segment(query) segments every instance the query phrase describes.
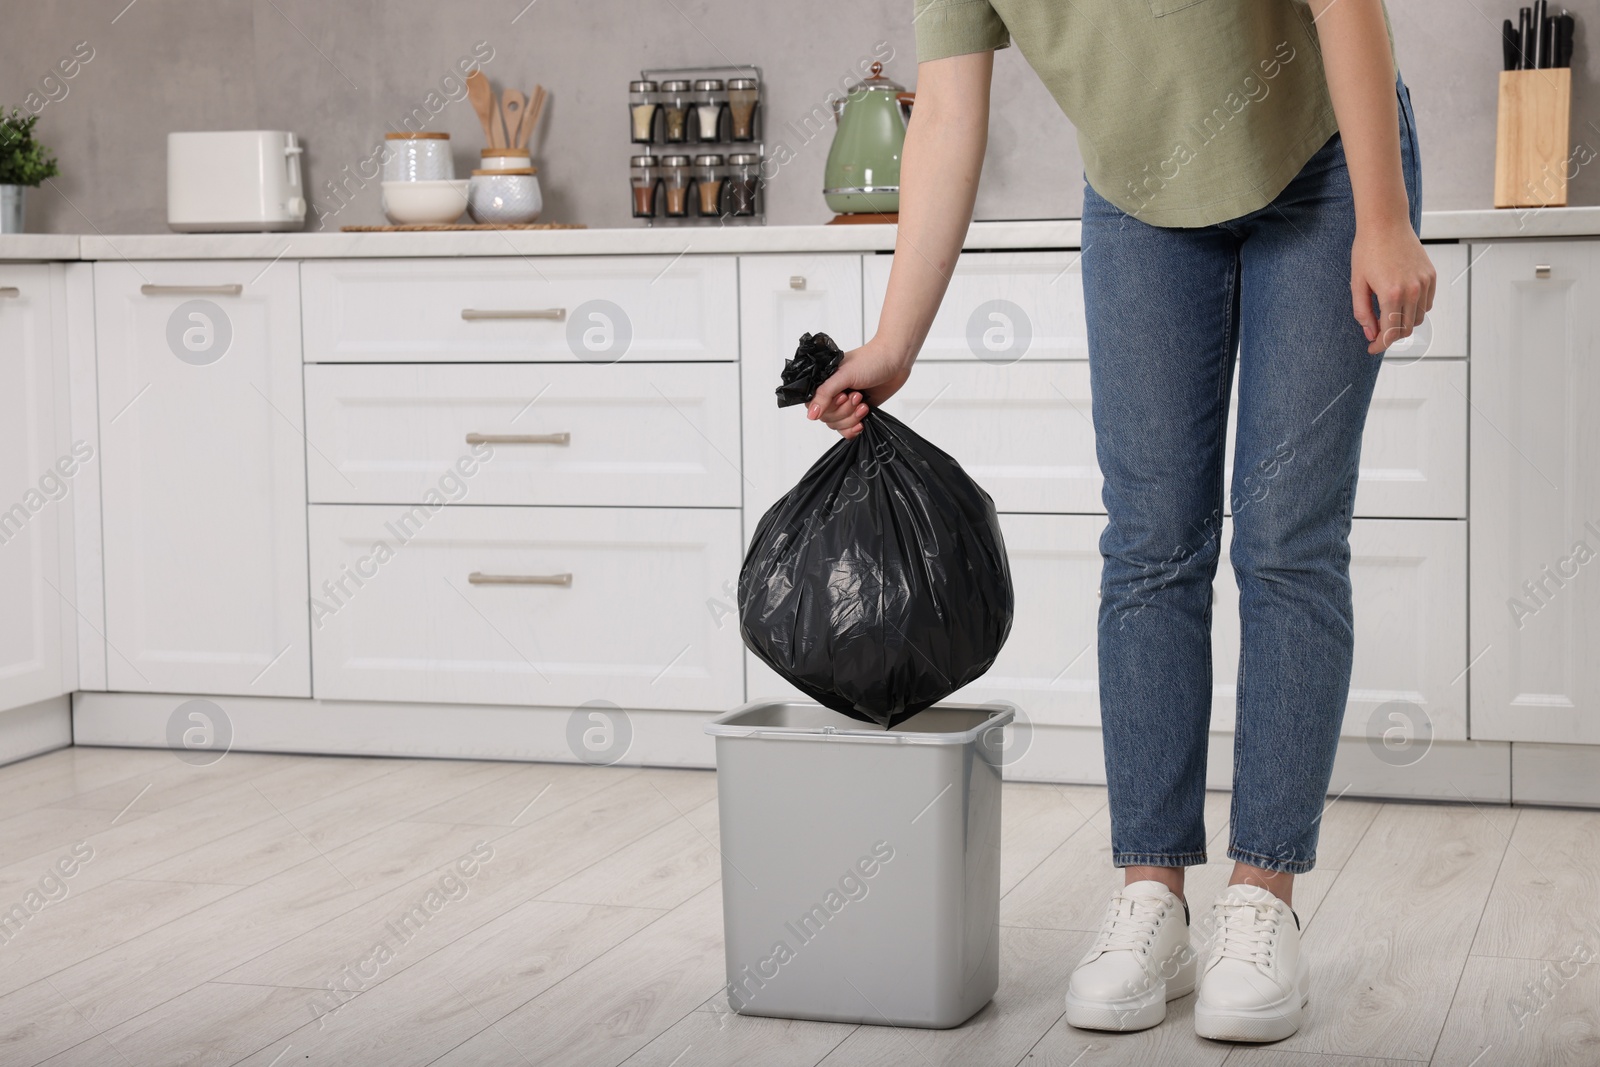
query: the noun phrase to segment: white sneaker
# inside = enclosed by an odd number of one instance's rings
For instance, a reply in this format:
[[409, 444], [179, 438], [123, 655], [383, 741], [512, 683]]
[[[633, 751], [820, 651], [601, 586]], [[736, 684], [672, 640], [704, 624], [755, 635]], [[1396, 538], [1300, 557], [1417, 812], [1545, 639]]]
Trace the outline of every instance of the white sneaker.
[[1199, 1036], [1212, 1039], [1247, 1042], [1269, 1042], [1283, 1039], [1298, 1031], [1309, 994], [1309, 965], [1301, 950], [1298, 920], [1287, 904], [1262, 887], [1238, 884], [1229, 886], [1213, 906], [1211, 934], [1200, 969], [1199, 990], [1194, 1009], [1195, 1030]]
[[1158, 881], [1140, 881], [1129, 884], [1113, 896], [1097, 938], [1072, 975], [1066, 997], [1066, 1022], [1078, 1028], [1121, 1031], [1140, 1030], [1155, 1026], [1165, 1018], [1167, 1002], [1191, 993], [1195, 985], [1196, 955], [1190, 945], [1187, 906]]

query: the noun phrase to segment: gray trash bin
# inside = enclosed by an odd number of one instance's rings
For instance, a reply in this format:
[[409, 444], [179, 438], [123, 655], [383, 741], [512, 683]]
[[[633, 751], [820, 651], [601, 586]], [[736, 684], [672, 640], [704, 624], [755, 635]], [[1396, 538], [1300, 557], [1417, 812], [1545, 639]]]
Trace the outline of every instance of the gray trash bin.
[[741, 1015], [946, 1028], [962, 1024], [992, 998], [998, 986], [1002, 731], [1015, 712], [1007, 705], [937, 705], [886, 731], [809, 702], [751, 702], [706, 724], [716, 741], [728, 1006]]

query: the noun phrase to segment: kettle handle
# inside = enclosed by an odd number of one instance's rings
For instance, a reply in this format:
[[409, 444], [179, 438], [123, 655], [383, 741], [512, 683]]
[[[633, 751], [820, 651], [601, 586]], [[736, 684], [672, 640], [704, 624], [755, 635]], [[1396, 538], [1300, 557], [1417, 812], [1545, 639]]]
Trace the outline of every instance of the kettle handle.
[[896, 93], [895, 98], [902, 110], [902, 116], [904, 120], [908, 122], [915, 102], [916, 93], [912, 91]]

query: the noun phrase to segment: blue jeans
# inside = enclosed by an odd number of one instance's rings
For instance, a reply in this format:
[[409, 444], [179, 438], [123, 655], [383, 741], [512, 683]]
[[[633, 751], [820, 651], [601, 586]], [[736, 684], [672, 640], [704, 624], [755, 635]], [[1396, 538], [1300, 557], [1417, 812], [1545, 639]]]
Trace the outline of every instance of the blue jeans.
[[[1354, 644], [1348, 541], [1363, 426], [1382, 357], [1373, 355], [1352, 313], [1349, 283], [1356, 214], [1340, 136], [1334, 135], [1269, 206], [1229, 221], [1200, 228], [1162, 228], [1134, 219], [1086, 187], [1083, 211], [1083, 267], [1097, 452], [1109, 522], [1100, 544], [1103, 568], [1098, 624], [1099, 683], [1115, 864], [1177, 867], [1206, 862], [1203, 804], [1212, 689], [1211, 620], [1223, 514], [1225, 436], [1237, 357], [1239, 410], [1229, 506], [1241, 632], [1229, 858], [1271, 870], [1298, 873], [1311, 869], [1348, 691]], [[1413, 229], [1421, 224], [1418, 149], [1408, 91], [1396, 80], [1402, 163]]]

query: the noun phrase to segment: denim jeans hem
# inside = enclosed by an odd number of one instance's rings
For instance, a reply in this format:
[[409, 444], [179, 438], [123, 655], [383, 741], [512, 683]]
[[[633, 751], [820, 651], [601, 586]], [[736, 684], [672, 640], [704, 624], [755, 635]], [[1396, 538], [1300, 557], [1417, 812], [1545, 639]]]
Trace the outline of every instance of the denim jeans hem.
[[1117, 867], [1140, 866], [1165, 867], [1185, 867], [1205, 864], [1208, 860], [1205, 851], [1176, 853], [1114, 853], [1113, 864]]
[[1230, 844], [1226, 854], [1230, 859], [1272, 872], [1292, 874], [1296, 875], [1305, 873], [1313, 869], [1315, 862], [1314, 857], [1307, 859], [1283, 860], [1258, 853]]

